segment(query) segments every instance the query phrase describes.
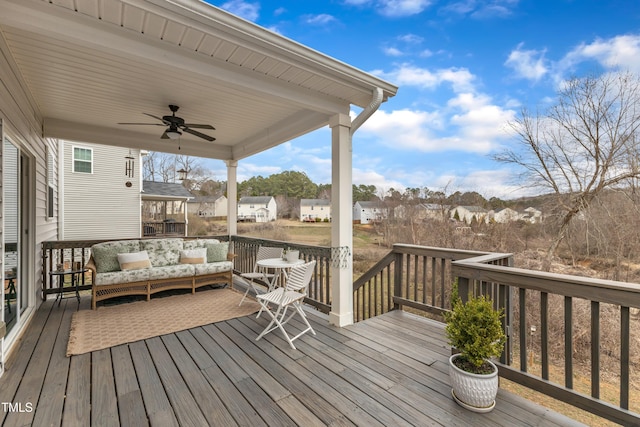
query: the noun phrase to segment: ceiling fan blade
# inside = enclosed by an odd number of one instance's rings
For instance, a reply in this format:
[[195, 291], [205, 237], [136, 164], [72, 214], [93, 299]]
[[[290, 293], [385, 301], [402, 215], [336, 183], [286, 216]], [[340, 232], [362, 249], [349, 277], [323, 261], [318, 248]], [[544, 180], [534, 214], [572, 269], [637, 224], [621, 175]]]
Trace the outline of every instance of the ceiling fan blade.
[[161, 139], [170, 139], [166, 132], [167, 131], [163, 132], [162, 137], [161, 135]]
[[142, 113], [144, 114], [151, 117], [156, 119], [164, 123], [165, 121], [164, 122], [163, 118], [147, 113]]
[[183, 126], [190, 128], [194, 128], [205, 129], [215, 130], [215, 129], [212, 125], [204, 124], [195, 124], [185, 123]]
[[215, 138], [197, 131], [191, 129], [187, 127], [183, 127], [182, 129], [183, 131], [199, 137], [204, 139], [208, 141], [213, 141], [216, 139]]
[[123, 125], [142, 125], [165, 126], [163, 123], [118, 123], [116, 124]]

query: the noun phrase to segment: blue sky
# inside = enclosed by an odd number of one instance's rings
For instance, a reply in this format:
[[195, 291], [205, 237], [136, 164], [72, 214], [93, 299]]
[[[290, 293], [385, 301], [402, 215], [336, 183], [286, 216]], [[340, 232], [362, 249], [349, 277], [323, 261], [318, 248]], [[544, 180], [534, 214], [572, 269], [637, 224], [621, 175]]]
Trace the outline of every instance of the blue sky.
[[[506, 130], [506, 125], [523, 107], [542, 110], [552, 103], [559, 83], [568, 78], [617, 70], [628, 70], [640, 74], [640, 0], [341, 0], [207, 1], [212, 4], [346, 63], [381, 77], [399, 86], [398, 94], [387, 102], [355, 133], [353, 140], [353, 179], [355, 184], [375, 184], [382, 193], [391, 188], [424, 187], [441, 191], [476, 191], [487, 197], [515, 198], [531, 193], [518, 184], [513, 171], [491, 159], [492, 154], [513, 143]], [[330, 130], [323, 129], [239, 162], [238, 177], [240, 181], [259, 175], [266, 176], [288, 170], [304, 171], [315, 183], [330, 183]], [[223, 163], [210, 163], [203, 166], [211, 168], [217, 179], [226, 179]]]

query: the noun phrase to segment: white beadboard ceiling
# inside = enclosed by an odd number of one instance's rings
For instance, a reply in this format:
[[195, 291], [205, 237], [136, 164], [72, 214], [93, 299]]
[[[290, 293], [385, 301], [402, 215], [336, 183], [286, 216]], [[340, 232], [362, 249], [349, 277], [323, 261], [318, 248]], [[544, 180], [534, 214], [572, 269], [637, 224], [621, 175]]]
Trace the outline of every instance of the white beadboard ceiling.
[[30, 98], [35, 105], [33, 114], [43, 123], [43, 133], [49, 137], [175, 153], [179, 152], [177, 141], [159, 139], [165, 127], [117, 125], [121, 122], [157, 123], [147, 113], [159, 116], [170, 115], [168, 104], [180, 105], [178, 113], [186, 122], [212, 124], [217, 130], [201, 130], [217, 139], [212, 143], [183, 132], [179, 145], [181, 154], [229, 160], [239, 160], [326, 125], [335, 113], [348, 113], [351, 105], [367, 107], [377, 86], [383, 90], [384, 100], [395, 95], [397, 88], [391, 84], [197, 0], [0, 0], [0, 33], [16, 65], [16, 75], [25, 83]]

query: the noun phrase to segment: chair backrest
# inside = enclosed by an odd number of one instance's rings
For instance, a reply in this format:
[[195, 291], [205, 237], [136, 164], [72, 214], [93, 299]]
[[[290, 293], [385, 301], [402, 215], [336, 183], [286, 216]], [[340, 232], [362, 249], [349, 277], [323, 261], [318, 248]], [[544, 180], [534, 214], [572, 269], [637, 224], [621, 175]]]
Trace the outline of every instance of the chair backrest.
[[275, 247], [260, 246], [257, 253], [256, 257], [256, 261], [273, 258], [282, 258], [283, 248]]
[[298, 291], [305, 292], [309, 284], [315, 268], [316, 263], [315, 259], [311, 261], [306, 263], [298, 266], [295, 266], [290, 269], [286, 283], [286, 290]]

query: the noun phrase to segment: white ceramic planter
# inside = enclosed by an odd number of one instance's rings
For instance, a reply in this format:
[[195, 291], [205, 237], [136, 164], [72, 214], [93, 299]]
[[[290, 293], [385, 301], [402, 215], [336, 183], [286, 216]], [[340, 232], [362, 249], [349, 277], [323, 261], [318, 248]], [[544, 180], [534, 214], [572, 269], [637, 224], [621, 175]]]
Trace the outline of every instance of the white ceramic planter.
[[299, 258], [299, 251], [297, 250], [290, 250], [286, 252], [286, 260], [289, 262], [294, 262], [298, 260]]
[[499, 380], [497, 367], [490, 361], [486, 361], [493, 367], [494, 371], [492, 374], [483, 375], [470, 373], [460, 369], [452, 361], [460, 355], [456, 354], [449, 357], [449, 372], [452, 384], [452, 396], [457, 403], [469, 410], [483, 413], [491, 411], [495, 406], [495, 400], [498, 390]]

